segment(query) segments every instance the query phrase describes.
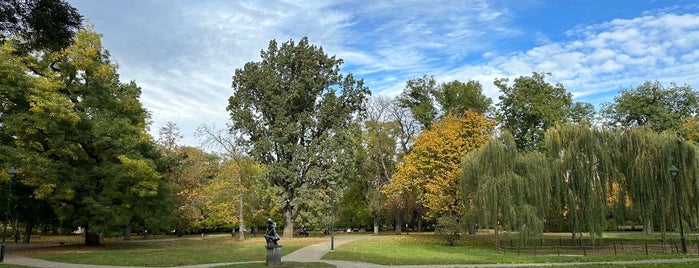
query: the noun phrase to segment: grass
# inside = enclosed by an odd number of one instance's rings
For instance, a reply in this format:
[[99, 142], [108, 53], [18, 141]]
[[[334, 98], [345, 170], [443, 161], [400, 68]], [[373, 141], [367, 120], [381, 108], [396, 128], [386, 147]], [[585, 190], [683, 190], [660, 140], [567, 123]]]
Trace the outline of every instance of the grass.
[[[103, 264], [122, 266], [137, 266], [160, 267], [218, 263], [224, 263], [258, 261], [264, 261], [266, 252], [264, 239], [260, 237], [247, 239], [243, 241], [239, 241], [229, 235], [209, 236], [203, 240], [197, 236], [178, 239], [148, 240], [125, 242], [107, 242], [101, 247], [88, 247], [81, 245], [71, 245], [33, 250], [28, 250], [22, 253], [25, 256], [43, 259], [49, 261], [82, 264]], [[323, 238], [295, 238], [288, 240], [282, 240], [282, 253], [289, 253], [306, 246], [323, 241]]]
[[[283, 267], [281, 268], [290, 267], [303, 267], [320, 268], [324, 268], [335, 267], [334, 265], [318, 262], [310, 262], [306, 263], [294, 262], [285, 262], [280, 265], [274, 267]], [[240, 264], [236, 264], [224, 266], [220, 266], [216, 268], [255, 268], [268, 267], [263, 263], [244, 263]]]
[[[496, 252], [492, 246], [493, 237], [489, 235], [468, 236], [454, 247], [446, 246], [444, 242], [428, 234], [412, 234], [388, 236], [378, 239], [359, 240], [345, 245], [326, 255], [323, 259], [330, 260], [349, 260], [386, 265], [418, 265], [475, 264], [536, 263], [567, 262], [577, 262], [615, 261], [657, 259], [682, 258], [682, 256], [671, 254], [627, 254], [616, 256], [536, 256], [513, 253]], [[663, 268], [672, 267], [664, 263]], [[693, 266], [699, 265], [696, 261]]]
[[[580, 264], [586, 262], [684, 258], [685, 256], [674, 254], [625, 254], [617, 256], [556, 256], [552, 255], [538, 256], [510, 252], [506, 253], [495, 251], [492, 244], [493, 235], [467, 236], [452, 247], [446, 246], [444, 242], [429, 234], [413, 234], [409, 235], [385, 235], [363, 240], [356, 241], [336, 248], [334, 252], [328, 254], [322, 259], [329, 260], [341, 260], [363, 262], [387, 265], [437, 265], [460, 264], [496, 264], [521, 263], [547, 266], [553, 262], [565, 262], [576, 263], [575, 267], [592, 268], [621, 267], [646, 268], [657, 267], [667, 268], [686, 267], [699, 267], [699, 262], [685, 263], [603, 265], [599, 264]], [[264, 239], [260, 237], [239, 241], [229, 235], [212, 235], [203, 240], [198, 236], [194, 236], [177, 239], [139, 239], [129, 242], [123, 242], [116, 239], [107, 241], [102, 247], [87, 247], [80, 245], [65, 245], [21, 252], [21, 255], [57, 262], [104, 265], [159, 267], [220, 263], [226, 265], [220, 267], [265, 267]], [[325, 237], [282, 239], [283, 253], [287, 254], [307, 245], [328, 241]], [[641, 243], [657, 241], [657, 237], [637, 234], [611, 234], [603, 238], [604, 243], [623, 241], [627, 243]], [[283, 263], [281, 267], [335, 267], [324, 263], [296, 263]], [[54, 240], [63, 242], [67, 238], [43, 238], [42, 243], [57, 244]], [[558, 241], [560, 234], [544, 237], [544, 242]], [[0, 267], [22, 267], [1, 265]], [[698, 257], [690, 254], [685, 257]], [[224, 263], [237, 263], [228, 265]]]

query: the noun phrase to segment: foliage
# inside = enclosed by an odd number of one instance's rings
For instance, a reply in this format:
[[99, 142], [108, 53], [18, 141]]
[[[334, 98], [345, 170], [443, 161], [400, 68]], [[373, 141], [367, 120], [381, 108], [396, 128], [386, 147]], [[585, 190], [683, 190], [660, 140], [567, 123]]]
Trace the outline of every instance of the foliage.
[[99, 244], [99, 233], [117, 230], [122, 231], [133, 225], [144, 226], [168, 226], [170, 200], [167, 196], [169, 189], [158, 173], [154, 161], [159, 155], [146, 130], [147, 114], [139, 101], [141, 90], [136, 83], [119, 83], [116, 65], [110, 63], [108, 52], [102, 48], [99, 34], [82, 30], [77, 35], [75, 43], [61, 52], [49, 52], [18, 55], [11, 43], [4, 43], [0, 56], [8, 61], [2, 61], [2, 96], [3, 102], [1, 139], [3, 148], [9, 153], [9, 160], [19, 168], [18, 181], [33, 188], [33, 197], [51, 205], [59, 220], [68, 227], [83, 227], [87, 233], [84, 241], [89, 244]]
[[421, 78], [411, 79], [406, 82], [406, 87], [403, 92], [398, 98], [401, 107], [409, 108], [416, 120], [426, 129], [436, 120], [438, 112], [435, 106], [431, 95], [436, 91], [437, 83], [434, 77], [425, 75]]
[[[398, 165], [397, 170], [390, 182], [382, 191], [388, 196], [390, 202], [400, 204], [405, 208], [410, 208], [419, 204], [429, 209], [428, 215], [436, 218], [445, 215], [460, 215], [463, 210], [463, 204], [461, 198], [461, 190], [458, 184], [458, 176], [461, 170], [460, 165], [463, 158], [467, 153], [478, 148], [487, 142], [495, 123], [472, 111], [467, 111], [463, 118], [447, 115], [441, 122], [433, 124], [430, 129], [421, 133], [416, 139], [413, 149], [404, 159], [404, 163]], [[415, 200], [413, 205], [407, 201]]]
[[673, 83], [666, 87], [659, 82], [653, 82], [647, 81], [633, 90], [622, 90], [619, 95], [615, 97], [613, 103], [606, 103], [603, 110], [603, 114], [607, 121], [608, 125], [616, 127], [630, 127], [645, 126], [657, 132], [668, 130], [679, 132], [683, 131], [683, 124], [695, 116], [698, 109], [699, 111], [699, 92], [695, 91], [690, 85], [678, 86]]
[[461, 231], [462, 229], [457, 219], [451, 216], [442, 216], [437, 219], [437, 225], [435, 229], [435, 235], [436, 235], [443, 240], [450, 246], [454, 246], [456, 241], [460, 240]]
[[63, 49], [69, 46], [72, 42], [75, 35], [75, 31], [81, 27], [82, 17], [76, 9], [69, 4], [61, 0], [8, 0], [0, 2], [0, 33], [2, 33], [1, 41], [5, 41], [7, 37], [6, 34], [9, 33], [11, 38], [20, 38], [22, 46], [30, 50], [48, 50], [55, 51]]
[[[258, 180], [263, 173], [263, 167], [260, 165], [248, 159], [240, 159], [236, 161], [232, 160], [227, 160], [223, 162], [215, 177], [202, 189], [204, 194], [207, 216], [205, 223], [208, 227], [225, 226], [233, 226], [239, 222], [240, 212], [241, 207], [239, 206], [241, 197], [249, 203], [248, 205], [261, 205], [254, 200], [264, 198], [264, 194], [259, 196], [260, 193], [254, 191], [252, 183]], [[242, 215], [253, 213], [255, 211], [246, 211], [244, 204]], [[246, 180], [239, 180], [240, 177], [246, 178]], [[242, 192], [243, 196], [238, 194]]]
[[502, 229], [518, 232], [524, 240], [531, 235], [538, 235], [542, 233], [545, 213], [549, 208], [551, 200], [550, 193], [552, 184], [550, 173], [550, 164], [542, 153], [533, 151], [529, 152], [518, 150], [513, 137], [510, 133], [504, 131], [499, 138], [490, 140], [486, 145], [466, 156], [463, 163], [463, 168], [460, 179], [466, 211], [465, 216], [466, 223], [470, 226], [478, 224], [484, 228]]
[[484, 96], [482, 92], [482, 87], [478, 81], [471, 80], [466, 83], [456, 80], [446, 83], [438, 84], [434, 77], [425, 75], [424, 77], [408, 80], [406, 86], [403, 92], [397, 99], [401, 107], [408, 108], [417, 121], [421, 124], [424, 129], [429, 128], [431, 124], [438, 121], [445, 116], [450, 114], [456, 116], [462, 116], [466, 110], [472, 110], [478, 113], [487, 113], [491, 108], [492, 100]]
[[491, 109], [492, 100], [488, 98], [482, 93], [483, 89], [479, 82], [474, 80], [470, 80], [466, 83], [456, 80], [450, 82], [441, 84], [437, 91], [433, 93], [434, 96], [437, 102], [440, 106], [443, 114], [462, 115], [465, 111], [470, 109], [477, 113], [484, 114], [488, 113]]
[[[644, 227], [644, 231], [650, 233], [659, 229], [664, 236], [670, 225], [673, 229], [678, 228], [675, 201], [677, 197], [685, 217], [684, 222], [690, 226], [696, 226], [698, 217], [696, 207], [699, 202], [697, 195], [698, 188], [695, 179], [699, 172], [699, 166], [698, 149], [694, 143], [686, 141], [670, 132], [657, 133], [646, 127], [630, 129], [619, 137], [617, 153], [613, 155], [622, 175], [619, 182], [626, 195], [629, 204], [628, 210], [639, 215]], [[676, 178], [672, 178], [669, 169], [672, 164], [678, 167], [680, 172]], [[675, 187], [681, 189], [679, 193], [675, 192]]]
[[552, 164], [553, 185], [551, 194], [553, 207], [551, 217], [564, 218], [568, 221], [568, 228], [573, 234], [587, 232], [598, 236], [602, 233], [607, 215], [607, 196], [611, 193], [607, 192], [619, 176], [617, 167], [610, 155], [611, 149], [616, 143], [614, 134], [585, 124], [569, 124], [558, 126], [547, 131], [544, 145], [547, 157]]
[[205, 210], [205, 203], [208, 193], [204, 191], [204, 187], [209, 184], [213, 177], [220, 172], [219, 167], [219, 163], [220, 159], [214, 155], [203, 152], [200, 148], [181, 146], [177, 146], [169, 151], [167, 147], [163, 148], [163, 155], [160, 161], [160, 168], [163, 178], [172, 185], [172, 196], [176, 206], [172, 214], [177, 216], [177, 220], [174, 228], [178, 235], [195, 232], [202, 228], [202, 220], [204, 220]]
[[494, 84], [502, 91], [498, 105], [499, 109], [499, 119], [504, 128], [513, 134], [517, 146], [521, 149], [534, 149], [544, 137], [544, 132], [555, 124], [564, 122], [569, 119], [572, 102], [572, 95], [568, 93], [562, 84], [552, 85], [545, 81], [546, 73], [534, 73], [531, 77], [521, 76], [515, 79], [513, 85], [508, 85], [508, 79], [504, 78], [495, 80]]
[[[692, 180], [697, 174], [699, 163], [696, 145], [668, 132], [658, 134], [647, 128], [633, 128], [622, 131], [611, 130], [586, 124], [565, 124], [549, 129], [542, 143], [542, 152], [517, 150], [513, 138], [505, 132], [499, 139], [491, 140], [486, 146], [467, 156], [464, 162], [461, 183], [466, 210], [466, 220], [472, 224], [480, 222], [482, 226], [493, 226], [507, 230], [518, 231], [520, 235], [539, 234], [543, 231], [570, 231], [574, 237], [585, 232], [600, 237], [610, 219], [614, 224], [624, 225], [642, 223], [646, 232], [660, 231], [664, 234], [670, 227], [677, 228], [678, 219], [675, 212], [675, 197], [679, 202], [687, 226], [694, 226], [697, 221], [696, 206], [699, 186]], [[671, 164], [680, 167], [681, 172], [675, 182], [668, 171]], [[681, 189], [678, 194], [674, 187]]]
[[284, 236], [292, 236], [294, 220], [306, 205], [298, 201], [302, 194], [309, 200], [320, 191], [327, 188], [328, 182], [342, 179], [343, 169], [350, 166], [351, 156], [348, 152], [351, 142], [347, 128], [360, 111], [369, 92], [361, 80], [355, 80], [352, 74], [342, 76], [338, 70], [343, 60], [329, 56], [320, 48], [310, 44], [306, 37], [297, 42], [289, 41], [279, 46], [275, 40], [270, 41], [268, 51], [261, 51], [261, 62], [249, 62], [242, 68], [236, 70], [233, 79], [234, 94], [229, 100], [228, 110], [232, 121], [232, 130], [240, 132], [245, 138], [244, 142], [250, 146], [250, 156], [260, 163], [266, 165], [267, 177], [271, 182], [272, 187], [280, 191], [284, 215]]

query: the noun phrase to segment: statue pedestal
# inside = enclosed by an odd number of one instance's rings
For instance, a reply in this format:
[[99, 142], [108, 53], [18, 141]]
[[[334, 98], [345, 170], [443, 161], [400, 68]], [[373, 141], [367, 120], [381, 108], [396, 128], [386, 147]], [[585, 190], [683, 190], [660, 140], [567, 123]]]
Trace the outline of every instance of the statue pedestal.
[[278, 246], [267, 246], [266, 249], [267, 249], [266, 256], [266, 265], [269, 266], [273, 266], [280, 265], [281, 263], [281, 250], [282, 246], [280, 245], [276, 245]]

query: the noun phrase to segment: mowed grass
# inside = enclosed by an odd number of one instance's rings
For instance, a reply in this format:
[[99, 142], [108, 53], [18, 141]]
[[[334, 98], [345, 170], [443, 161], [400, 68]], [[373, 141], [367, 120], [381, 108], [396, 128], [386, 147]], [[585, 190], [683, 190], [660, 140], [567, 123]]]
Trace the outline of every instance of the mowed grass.
[[[504, 253], [495, 251], [492, 243], [493, 237], [489, 235], [467, 236], [455, 246], [449, 246], [431, 234], [412, 234], [408, 235], [393, 235], [357, 241], [347, 244], [326, 255], [323, 259], [328, 260], [343, 260], [364, 262], [385, 265], [417, 265], [476, 264], [540, 263], [544, 264], [554, 262], [576, 262], [623, 261], [634, 260], [665, 259], [691, 257], [697, 257], [697, 255], [682, 256], [673, 254], [656, 254], [646, 255], [642, 253], [636, 254], [627, 254], [616, 256], [558, 256], [554, 255], [542, 256], [535, 256], [527, 254], [518, 255], [512, 252]], [[699, 261], [688, 264], [676, 264], [680, 267], [699, 267]], [[662, 264], [664, 268], [671, 267], [675, 264]]]
[[[681, 263], [606, 265], [600, 264], [580, 264], [586, 262], [665, 259], [692, 257], [699, 257], [695, 254], [684, 255], [670, 254], [626, 254], [618, 256], [536, 256], [524, 254], [498, 252], [493, 249], [493, 235], [467, 236], [452, 248], [431, 234], [424, 233], [411, 235], [386, 235], [380, 236], [364, 235], [367, 239], [357, 241], [340, 246], [323, 258], [327, 260], [340, 260], [373, 263], [387, 265], [494, 264], [524, 263], [535, 265], [539, 263], [544, 267], [550, 267], [552, 262], [574, 263], [578, 267], [591, 268], [624, 267], [644, 268], [657, 267], [669, 268], [686, 267], [699, 267], [699, 262]], [[229, 235], [208, 236], [204, 241], [198, 236], [175, 239], [152, 239], [127, 242], [112, 240], [99, 247], [87, 247], [79, 245], [70, 245], [50, 247], [42, 249], [23, 251], [21, 255], [57, 262], [87, 264], [153, 267], [162, 267], [217, 263], [256, 262], [254, 263], [241, 263], [226, 265], [220, 267], [264, 267], [265, 251], [263, 238], [249, 238], [242, 242]], [[287, 254], [308, 245], [328, 241], [327, 237], [282, 239], [283, 254]], [[281, 267], [333, 267], [333, 265], [318, 262], [310, 263], [290, 263], [283, 263]], [[605, 239], [616, 240], [621, 239], [625, 241], [634, 240], [638, 243], [654, 239], [646, 236], [630, 237], [622, 234], [617, 237], [610, 237]]]
[[[196, 236], [173, 239], [138, 240], [129, 242], [106, 242], [103, 246], [95, 247], [89, 247], [81, 245], [69, 245], [22, 251], [20, 254], [29, 257], [57, 262], [83, 264], [160, 267], [177, 266], [203, 264], [260, 261], [264, 262], [266, 253], [264, 238], [260, 237], [247, 239], [241, 242], [229, 235], [216, 235], [203, 238]], [[328, 240], [327, 238], [314, 237], [306, 238], [281, 239], [280, 243], [283, 247], [282, 253], [287, 254], [303, 247]]]

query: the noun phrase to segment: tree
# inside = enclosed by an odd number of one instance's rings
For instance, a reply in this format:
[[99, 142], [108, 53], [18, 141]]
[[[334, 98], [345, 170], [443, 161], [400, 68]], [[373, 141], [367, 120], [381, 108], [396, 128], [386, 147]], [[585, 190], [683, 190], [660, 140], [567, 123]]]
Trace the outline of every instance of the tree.
[[397, 170], [390, 182], [383, 190], [390, 200], [408, 200], [415, 199], [428, 210], [427, 216], [432, 218], [447, 217], [454, 218], [462, 214], [464, 208], [461, 198], [461, 190], [458, 183], [461, 161], [467, 153], [476, 149], [485, 144], [492, 133], [495, 123], [472, 111], [467, 111], [463, 118], [448, 115], [440, 122], [435, 124], [428, 130], [422, 132], [417, 138], [412, 151], [405, 158], [403, 163], [398, 165]]
[[369, 90], [363, 84], [363, 80], [355, 80], [352, 74], [341, 76], [339, 68], [343, 61], [327, 54], [320, 48], [310, 44], [307, 38], [302, 38], [298, 44], [291, 40], [279, 46], [275, 40], [270, 41], [268, 50], [261, 52], [262, 62], [247, 62], [244, 67], [236, 70], [233, 79], [234, 95], [230, 97], [227, 109], [231, 116], [233, 131], [240, 131], [245, 138], [244, 142], [250, 146], [249, 156], [265, 166], [272, 186], [278, 188], [283, 199], [284, 223], [284, 237], [292, 237], [294, 221], [300, 208], [305, 205], [297, 202], [300, 193], [313, 194], [329, 182], [341, 178], [343, 167], [347, 167], [351, 157], [346, 152], [352, 145], [346, 129], [362, 109]]
[[357, 140], [357, 163], [358, 175], [363, 179], [360, 191], [354, 191], [358, 197], [361, 197], [372, 219], [375, 234], [379, 234], [379, 218], [382, 213], [386, 197], [380, 190], [389, 182], [391, 177], [394, 173], [397, 160], [398, 150], [398, 139], [400, 131], [397, 127], [399, 123], [393, 119], [391, 113], [395, 107], [391, 100], [381, 97], [377, 97], [372, 99], [370, 103], [367, 107], [367, 117], [364, 123], [361, 134]]
[[460, 180], [466, 212], [465, 219], [470, 228], [476, 224], [483, 226], [492, 226], [495, 230], [495, 243], [498, 243], [500, 228], [505, 230], [518, 232], [524, 241], [532, 234], [537, 235], [543, 233], [546, 213], [550, 204], [551, 184], [550, 170], [551, 166], [543, 153], [535, 151], [521, 151], [517, 149], [513, 136], [508, 132], [504, 132], [497, 138], [492, 139], [484, 146], [466, 156], [464, 160]]
[[659, 82], [653, 82], [647, 81], [633, 90], [622, 90], [620, 94], [614, 98], [614, 102], [605, 104], [603, 112], [608, 124], [615, 127], [628, 127], [645, 126], [657, 132], [668, 130], [679, 132], [683, 131], [683, 125], [694, 116], [699, 108], [699, 93], [687, 85], [683, 86], [679, 86], [672, 84], [666, 88]]
[[562, 84], [551, 85], [544, 80], [548, 74], [542, 73], [534, 73], [531, 77], [521, 76], [515, 79], [513, 85], [509, 87], [507, 78], [496, 79], [494, 83], [502, 92], [500, 99], [498, 116], [504, 128], [512, 133], [519, 149], [532, 149], [544, 138], [544, 132], [555, 124], [564, 122], [568, 120], [572, 103], [572, 95], [566, 91]]
[[167, 226], [171, 204], [167, 194], [168, 188], [157, 171], [154, 160], [158, 158], [158, 152], [146, 131], [148, 115], [139, 101], [141, 90], [135, 83], [120, 83], [116, 66], [109, 61], [108, 52], [102, 48], [99, 35], [93, 32], [82, 31], [77, 34], [75, 43], [61, 52], [22, 53], [10, 42], [3, 43], [2, 57], [7, 59], [2, 67], [7, 69], [2, 79], [3, 97], [7, 108], [2, 115], [3, 126], [1, 135], [4, 147], [12, 147], [12, 162], [24, 170], [19, 180], [33, 189], [34, 198], [48, 202], [63, 225], [85, 228], [85, 244], [99, 244], [100, 233], [122, 230], [134, 224]]
[[[251, 163], [250, 158], [243, 154], [244, 148], [239, 147], [239, 141], [241, 139], [230, 132], [226, 133], [217, 129], [203, 125], [197, 131], [199, 136], [204, 138], [204, 143], [223, 150], [225, 158], [232, 160], [237, 168], [236, 176], [238, 195], [236, 199], [238, 203], [238, 214], [239, 240], [244, 240], [245, 218], [244, 214], [245, 200], [245, 192], [247, 192], [245, 185], [249, 185], [251, 180], [259, 176], [260, 171], [245, 171], [251, 169], [257, 163]], [[226, 172], [231, 171], [231, 168], [225, 168], [220, 172]], [[228, 166], [233, 165], [229, 163]]]
[[557, 126], [548, 130], [543, 142], [547, 157], [552, 165], [552, 195], [553, 203], [558, 207], [553, 207], [554, 215], [558, 218], [565, 218], [574, 241], [577, 234], [587, 232], [593, 235], [601, 236], [607, 216], [607, 198], [610, 193], [607, 192], [617, 180], [619, 175], [611, 153], [617, 140], [610, 132], [599, 129], [587, 124], [566, 124]]
[[205, 198], [205, 204], [207, 213], [206, 224], [211, 227], [224, 226], [234, 227], [234, 223], [238, 223], [240, 241], [244, 239], [245, 217], [245, 201], [249, 202], [254, 199], [250, 194], [258, 194], [252, 191], [250, 184], [254, 181], [259, 178], [263, 171], [262, 166], [248, 159], [240, 158], [235, 160], [231, 159], [224, 161], [215, 177], [204, 187], [203, 191]]
[[471, 80], [465, 83], [456, 80], [446, 83], [442, 83], [436, 92], [433, 93], [437, 102], [441, 107], [442, 115], [451, 114], [459, 116], [463, 115], [465, 111], [470, 109], [477, 113], [484, 114], [488, 112], [491, 108], [492, 100], [483, 95], [482, 91], [482, 87], [478, 81]]
[[432, 95], [437, 89], [437, 83], [433, 76], [428, 76], [426, 75], [421, 78], [411, 79], [406, 82], [406, 86], [402, 94], [398, 98], [401, 107], [410, 109], [410, 110], [417, 121], [421, 124], [424, 129], [428, 128], [435, 120], [436, 122], [438, 112], [433, 100]]
[[438, 84], [434, 77], [425, 75], [421, 78], [411, 79], [406, 82], [406, 87], [401, 95], [397, 98], [401, 107], [410, 109], [416, 120], [421, 124], [423, 129], [427, 129], [433, 123], [450, 114], [457, 116], [462, 116], [466, 110], [472, 110], [478, 113], [486, 113], [491, 109], [492, 99], [485, 97], [482, 93], [482, 87], [478, 81], [471, 80], [466, 83], [456, 80], [451, 82]]
[[55, 51], [63, 49], [69, 46], [72, 42], [76, 31], [81, 27], [82, 21], [82, 17], [76, 9], [69, 4], [61, 0], [8, 0], [0, 2], [0, 33], [2, 33], [0, 40], [5, 41], [9, 33], [12, 38], [18, 38], [24, 48], [31, 50], [41, 50], [46, 49], [51, 51]]

